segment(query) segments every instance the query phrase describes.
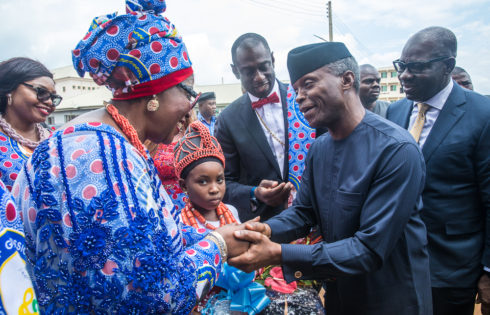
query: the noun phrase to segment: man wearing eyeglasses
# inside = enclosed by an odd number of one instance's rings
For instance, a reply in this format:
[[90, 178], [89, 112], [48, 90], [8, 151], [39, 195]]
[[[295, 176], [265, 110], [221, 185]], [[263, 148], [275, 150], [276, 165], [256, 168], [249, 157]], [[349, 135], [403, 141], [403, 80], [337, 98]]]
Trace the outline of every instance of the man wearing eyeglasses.
[[422, 195], [424, 206], [421, 215], [427, 227], [434, 314], [448, 314], [469, 315], [473, 314], [478, 281], [482, 289], [479, 294], [484, 314], [489, 314], [490, 299], [488, 269], [490, 265], [490, 236], [487, 230], [490, 226], [490, 100], [481, 95], [462, 88], [451, 79], [451, 73], [454, 67], [457, 47], [456, 37], [450, 30], [440, 27], [430, 27], [420, 31], [411, 37], [403, 48], [400, 59], [393, 62], [401, 83], [406, 94], [406, 98], [390, 105], [386, 118], [408, 129], [421, 148], [426, 164], [426, 184]]

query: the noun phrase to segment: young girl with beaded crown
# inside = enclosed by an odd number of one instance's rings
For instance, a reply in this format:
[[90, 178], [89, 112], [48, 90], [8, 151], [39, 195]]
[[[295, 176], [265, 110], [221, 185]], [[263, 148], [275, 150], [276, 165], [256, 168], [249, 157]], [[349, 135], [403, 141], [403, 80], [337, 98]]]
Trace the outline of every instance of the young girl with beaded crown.
[[221, 226], [232, 223], [240, 223], [237, 210], [231, 205], [226, 205], [221, 201], [224, 196], [226, 189], [224, 171], [225, 159], [221, 148], [216, 138], [210, 135], [209, 131], [200, 121], [193, 121], [187, 130], [183, 138], [179, 141], [174, 150], [174, 160], [176, 173], [179, 178], [179, 183], [182, 189], [188, 193], [188, 200], [184, 208], [181, 213], [181, 217], [184, 224], [198, 228], [205, 228], [209, 230], [213, 230]]
[[[174, 148], [174, 156], [175, 172], [179, 179], [179, 183], [182, 189], [187, 192], [188, 200], [180, 215], [184, 224], [199, 229], [213, 230], [228, 224], [240, 223], [237, 210], [231, 205], [226, 205], [222, 202], [226, 189], [224, 173], [225, 159], [220, 145], [215, 137], [211, 136], [208, 128], [199, 121], [194, 121], [189, 126], [184, 135]], [[259, 284], [253, 283], [255, 273], [246, 273], [230, 266], [225, 263], [222, 267], [216, 286], [195, 308], [192, 314], [214, 314], [221, 310], [227, 313], [231, 311], [240, 311], [236, 314], [251, 314], [253, 310], [260, 311], [268, 305], [269, 300], [265, 294], [265, 288]], [[249, 296], [242, 300], [241, 296]], [[232, 307], [230, 301], [234, 302]]]

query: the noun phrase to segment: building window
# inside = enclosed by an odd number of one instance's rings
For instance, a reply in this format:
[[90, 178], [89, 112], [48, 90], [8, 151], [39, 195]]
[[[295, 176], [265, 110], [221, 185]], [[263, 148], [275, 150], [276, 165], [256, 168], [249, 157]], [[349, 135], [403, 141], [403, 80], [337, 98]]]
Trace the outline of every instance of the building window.
[[391, 74], [391, 78], [393, 78], [397, 77], [397, 72], [396, 71], [392, 71]]
[[397, 86], [395, 85], [390, 85], [390, 91], [395, 92], [397, 91]]
[[80, 85], [79, 87], [78, 85], [78, 89], [81, 89]]
[[76, 86], [73, 86], [74, 91], [76, 88]]
[[381, 78], [387, 78], [387, 72], [381, 72]]
[[87, 88], [85, 86], [81, 88], [84, 90]]
[[381, 92], [387, 92], [387, 87], [388, 86], [385, 85], [381, 86]]
[[64, 115], [65, 123], [68, 122], [77, 117], [77, 115]]
[[62, 88], [63, 92], [66, 92], [66, 87], [64, 85]]
[[55, 120], [54, 117], [48, 117], [47, 120], [47, 124], [49, 125], [53, 125], [55, 124]]

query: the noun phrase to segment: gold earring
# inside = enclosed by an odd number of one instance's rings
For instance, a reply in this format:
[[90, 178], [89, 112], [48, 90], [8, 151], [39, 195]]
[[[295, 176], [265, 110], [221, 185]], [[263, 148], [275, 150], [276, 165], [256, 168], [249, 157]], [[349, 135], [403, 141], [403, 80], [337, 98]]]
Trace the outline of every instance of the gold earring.
[[153, 112], [158, 110], [159, 106], [159, 103], [155, 95], [154, 94], [152, 99], [148, 101], [147, 105], [147, 109], [149, 112]]

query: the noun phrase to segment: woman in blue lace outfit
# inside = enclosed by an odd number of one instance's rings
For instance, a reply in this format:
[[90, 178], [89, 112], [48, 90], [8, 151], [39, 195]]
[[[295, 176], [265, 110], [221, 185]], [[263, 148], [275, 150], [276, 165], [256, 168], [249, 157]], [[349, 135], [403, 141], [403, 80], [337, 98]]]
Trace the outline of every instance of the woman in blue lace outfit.
[[49, 137], [50, 132], [41, 125], [60, 103], [62, 98], [56, 94], [55, 85], [52, 73], [43, 65], [37, 61], [22, 57], [15, 57], [0, 63], [0, 178], [10, 192], [16, 178], [24, 163], [30, 156], [39, 143]]
[[54, 133], [51, 138], [40, 144], [20, 173], [13, 189], [14, 199], [23, 216], [26, 239], [27, 268], [33, 280], [41, 312], [48, 314], [188, 314], [201, 296], [205, 294], [217, 279], [217, 273], [228, 255], [232, 257], [244, 251], [248, 245], [233, 238], [233, 232], [240, 226], [227, 226], [210, 233], [190, 227], [183, 227], [179, 215], [159, 180], [153, 161], [141, 142], [147, 141], [170, 143], [175, 133], [177, 122], [192, 108], [196, 94], [192, 89], [193, 81], [192, 69], [185, 46], [173, 25], [159, 14], [165, 10], [165, 1], [128, 1], [127, 6], [128, 14], [117, 16], [113, 14], [94, 19], [88, 33], [73, 52], [74, 66], [82, 77], [87, 70], [97, 83], [106, 85], [113, 90], [113, 99], [105, 108], [80, 116]]

